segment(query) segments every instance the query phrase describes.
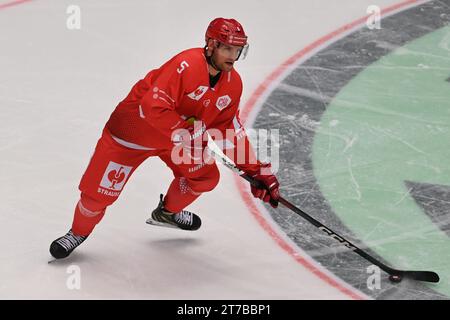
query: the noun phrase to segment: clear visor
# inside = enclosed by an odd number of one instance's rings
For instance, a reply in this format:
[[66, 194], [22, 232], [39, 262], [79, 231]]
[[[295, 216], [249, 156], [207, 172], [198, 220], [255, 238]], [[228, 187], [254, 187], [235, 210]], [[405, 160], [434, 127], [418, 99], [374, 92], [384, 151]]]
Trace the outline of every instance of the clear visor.
[[249, 44], [248, 43], [244, 46], [240, 48], [242, 48], [239, 55], [237, 60], [245, 60], [246, 57], [248, 53], [249, 48]]
[[243, 60], [246, 58], [249, 48], [249, 43], [244, 46], [235, 46], [226, 44], [216, 41], [215, 42], [216, 48], [220, 50], [222, 53], [231, 57], [237, 61], [239, 60]]

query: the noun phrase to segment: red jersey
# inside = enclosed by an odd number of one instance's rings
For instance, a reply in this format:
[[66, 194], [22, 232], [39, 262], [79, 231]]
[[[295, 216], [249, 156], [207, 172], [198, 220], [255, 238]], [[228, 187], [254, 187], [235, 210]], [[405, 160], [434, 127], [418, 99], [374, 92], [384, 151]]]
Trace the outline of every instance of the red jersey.
[[[208, 65], [203, 48], [193, 48], [179, 53], [159, 68], [151, 71], [142, 79], [137, 82], [124, 100], [120, 102], [112, 114], [106, 126], [113, 135], [125, 141], [149, 148], [171, 149], [174, 145], [171, 139], [172, 132], [177, 129], [186, 128], [190, 126], [185, 120], [192, 117], [203, 121], [207, 129], [219, 129], [224, 135], [227, 129], [233, 129], [237, 134], [232, 143], [236, 144], [238, 139], [245, 139], [246, 158], [250, 155], [254, 164], [254, 155], [239, 119], [239, 104], [242, 92], [242, 81], [238, 73], [233, 69], [229, 72], [222, 71], [219, 80], [212, 89], [210, 85]], [[238, 165], [242, 170], [256, 168], [255, 164], [251, 165], [245, 163]]]

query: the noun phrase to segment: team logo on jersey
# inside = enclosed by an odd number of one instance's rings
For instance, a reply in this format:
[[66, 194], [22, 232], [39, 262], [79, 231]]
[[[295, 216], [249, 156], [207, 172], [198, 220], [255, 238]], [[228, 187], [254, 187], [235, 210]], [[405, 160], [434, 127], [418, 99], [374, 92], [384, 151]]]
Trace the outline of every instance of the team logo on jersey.
[[223, 96], [222, 96], [217, 99], [216, 106], [219, 110], [222, 110], [230, 104], [231, 100], [231, 98], [227, 95]]
[[106, 169], [100, 184], [101, 187], [111, 190], [117, 191], [121, 191], [132, 169], [132, 167], [120, 164], [110, 161]]
[[206, 99], [203, 103], [203, 105], [204, 107], [208, 107], [210, 103], [210, 99]]
[[188, 98], [189, 97], [192, 99], [197, 101], [201, 99], [202, 97], [206, 92], [208, 88], [207, 86], [199, 86], [196, 90], [188, 94]]

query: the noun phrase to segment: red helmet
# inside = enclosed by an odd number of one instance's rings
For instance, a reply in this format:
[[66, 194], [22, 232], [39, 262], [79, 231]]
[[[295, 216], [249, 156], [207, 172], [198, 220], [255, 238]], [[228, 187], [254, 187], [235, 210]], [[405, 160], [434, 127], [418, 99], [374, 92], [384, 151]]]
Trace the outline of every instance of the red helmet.
[[209, 25], [206, 31], [205, 38], [206, 42], [210, 38], [214, 39], [222, 43], [230, 45], [239, 46], [247, 46], [247, 37], [242, 26], [239, 22], [234, 19], [216, 18]]

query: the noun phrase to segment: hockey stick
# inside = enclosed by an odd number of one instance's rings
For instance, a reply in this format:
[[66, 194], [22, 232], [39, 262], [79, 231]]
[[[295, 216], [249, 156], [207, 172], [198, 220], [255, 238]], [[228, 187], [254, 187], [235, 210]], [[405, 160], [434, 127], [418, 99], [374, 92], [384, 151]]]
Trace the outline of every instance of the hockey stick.
[[[389, 279], [393, 282], [399, 282], [404, 278], [409, 278], [414, 280], [430, 282], [436, 283], [439, 282], [439, 277], [437, 273], [430, 271], [409, 271], [394, 269], [384, 264], [353, 244], [306, 213], [282, 197], [280, 195], [279, 202], [309, 222], [332, 238], [338, 241], [345, 246], [367, 260], [381, 268], [384, 271], [390, 275]], [[254, 186], [260, 188], [265, 188], [265, 186], [260, 182], [240, 171], [236, 166], [223, 156], [214, 151], [209, 148], [212, 153], [227, 167], [238, 174]]]

